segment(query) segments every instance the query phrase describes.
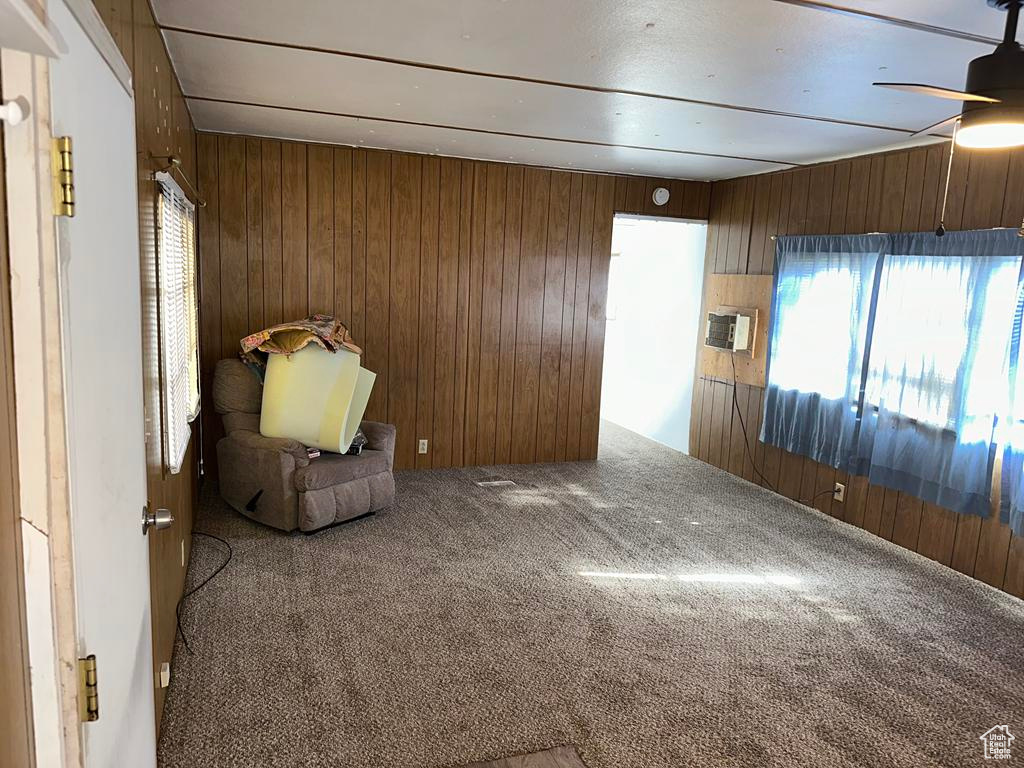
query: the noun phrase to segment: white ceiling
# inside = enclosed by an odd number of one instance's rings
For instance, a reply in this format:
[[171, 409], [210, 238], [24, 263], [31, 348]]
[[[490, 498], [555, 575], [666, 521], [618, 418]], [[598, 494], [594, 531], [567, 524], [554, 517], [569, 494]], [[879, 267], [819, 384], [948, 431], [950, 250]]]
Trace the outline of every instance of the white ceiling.
[[991, 10], [983, 0], [832, 0], [830, 9], [792, 0], [300, 0], [154, 0], [154, 8], [198, 129], [357, 145], [603, 171], [701, 179], [732, 177], [907, 144], [910, 132], [955, 114], [959, 103], [871, 87], [873, 79], [924, 82], [961, 89], [968, 60], [991, 51], [994, 44], [969, 37], [1000, 38], [1004, 14]]

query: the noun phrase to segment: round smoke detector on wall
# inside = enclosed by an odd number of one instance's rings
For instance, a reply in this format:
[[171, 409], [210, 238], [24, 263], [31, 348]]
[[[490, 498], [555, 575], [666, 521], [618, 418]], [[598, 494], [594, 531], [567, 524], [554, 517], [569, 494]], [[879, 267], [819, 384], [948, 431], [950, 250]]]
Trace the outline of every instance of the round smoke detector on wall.
[[662, 206], [668, 202], [670, 197], [670, 193], [668, 189], [664, 187], [658, 187], [653, 191], [652, 198], [655, 205]]

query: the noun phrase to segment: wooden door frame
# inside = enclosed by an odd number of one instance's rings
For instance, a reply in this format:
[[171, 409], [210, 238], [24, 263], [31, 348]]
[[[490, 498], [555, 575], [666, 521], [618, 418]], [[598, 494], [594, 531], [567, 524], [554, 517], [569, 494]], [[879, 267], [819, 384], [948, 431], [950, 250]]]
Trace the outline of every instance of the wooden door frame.
[[[0, 700], [0, 742], [10, 749], [9, 758], [17, 768], [35, 765], [34, 735], [29, 665], [21, 516], [20, 511], [17, 444], [16, 405], [14, 382], [10, 290], [10, 267], [8, 259], [6, 216], [7, 210], [4, 153], [0, 144], [0, 433], [3, 437], [0, 441], [0, 689], [6, 693]], [[0, 85], [0, 102], [4, 92]]]
[[4, 49], [0, 53], [0, 87], [7, 98], [24, 98], [30, 110], [25, 123], [3, 129], [8, 259], [12, 287], [10, 309], [13, 350], [13, 372], [18, 470], [18, 500], [22, 546], [27, 649], [29, 659], [34, 752], [38, 765], [82, 766], [83, 754], [77, 690], [77, 632], [69, 496], [62, 339], [59, 300], [59, 270], [52, 192], [49, 63], [46, 58]]

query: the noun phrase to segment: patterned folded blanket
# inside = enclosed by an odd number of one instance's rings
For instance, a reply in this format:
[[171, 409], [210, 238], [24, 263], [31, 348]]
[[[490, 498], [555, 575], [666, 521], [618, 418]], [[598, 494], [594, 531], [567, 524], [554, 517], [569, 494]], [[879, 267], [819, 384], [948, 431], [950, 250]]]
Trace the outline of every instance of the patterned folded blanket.
[[283, 354], [288, 355], [302, 349], [312, 342], [333, 353], [339, 349], [344, 348], [360, 355], [362, 351], [355, 343], [347, 327], [333, 316], [321, 314], [314, 314], [304, 319], [279, 324], [247, 336], [240, 341], [242, 360], [262, 373], [265, 367], [268, 354]]

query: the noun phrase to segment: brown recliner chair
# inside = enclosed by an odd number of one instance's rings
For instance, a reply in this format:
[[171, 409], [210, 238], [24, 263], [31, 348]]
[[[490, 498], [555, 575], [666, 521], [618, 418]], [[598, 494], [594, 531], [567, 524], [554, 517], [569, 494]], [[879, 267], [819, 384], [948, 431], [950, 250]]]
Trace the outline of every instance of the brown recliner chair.
[[217, 444], [220, 494], [233, 508], [254, 520], [285, 531], [299, 530], [309, 532], [380, 510], [394, 502], [395, 484], [392, 472], [396, 433], [393, 425], [363, 421], [361, 427], [368, 441], [359, 457], [323, 452], [319, 458], [309, 460], [305, 446], [295, 440], [263, 437], [259, 432], [263, 382], [240, 360], [226, 359], [217, 362], [213, 385], [213, 398], [216, 411], [221, 415], [226, 435]]

